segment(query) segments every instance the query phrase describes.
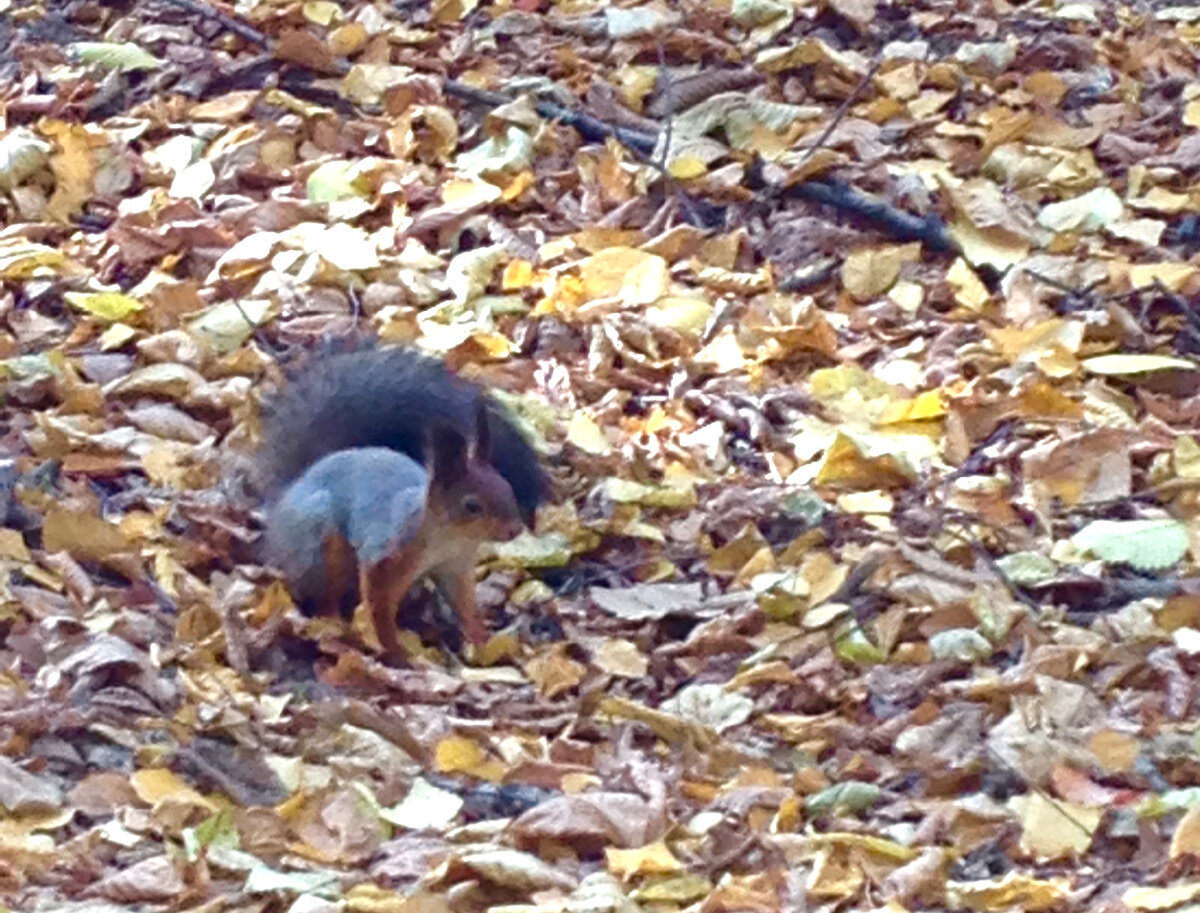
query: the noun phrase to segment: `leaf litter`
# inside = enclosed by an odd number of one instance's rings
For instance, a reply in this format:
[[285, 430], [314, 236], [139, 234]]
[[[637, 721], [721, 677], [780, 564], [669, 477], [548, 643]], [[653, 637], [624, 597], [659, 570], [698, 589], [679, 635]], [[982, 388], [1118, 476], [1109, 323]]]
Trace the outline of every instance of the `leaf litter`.
[[[1196, 674], [1200, 652], [1200, 373], [1197, 15], [1169, 4], [707, 3], [241, 3], [0, 4], [4, 105], [0, 123], [0, 606], [3, 610], [0, 687], [0, 896], [10, 909], [463, 910], [1186, 910], [1200, 897]], [[495, 635], [468, 665], [432, 594], [416, 595], [408, 670], [380, 664], [366, 629], [303, 619], [255, 551], [259, 517], [238, 473], [258, 439], [258, 398], [296, 351], [360, 332], [425, 349], [500, 390], [554, 473], [556, 494], [533, 532], [491, 551], [478, 590]]]

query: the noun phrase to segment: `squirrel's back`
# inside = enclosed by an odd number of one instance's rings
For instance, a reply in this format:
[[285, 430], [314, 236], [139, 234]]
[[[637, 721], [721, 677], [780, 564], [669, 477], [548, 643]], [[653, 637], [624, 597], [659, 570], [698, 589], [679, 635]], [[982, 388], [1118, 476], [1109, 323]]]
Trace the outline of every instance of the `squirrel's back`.
[[[321, 604], [335, 588], [338, 597], [336, 611], [347, 613], [358, 593], [352, 583], [351, 550], [354, 564], [377, 562], [398, 546], [412, 540], [418, 534], [427, 497], [428, 476], [420, 464], [400, 452], [383, 448], [354, 448], [328, 454], [306, 469], [270, 506], [263, 544], [267, 561], [282, 570], [301, 609], [308, 614], [318, 614]], [[335, 548], [346, 548], [346, 555], [333, 554]]]

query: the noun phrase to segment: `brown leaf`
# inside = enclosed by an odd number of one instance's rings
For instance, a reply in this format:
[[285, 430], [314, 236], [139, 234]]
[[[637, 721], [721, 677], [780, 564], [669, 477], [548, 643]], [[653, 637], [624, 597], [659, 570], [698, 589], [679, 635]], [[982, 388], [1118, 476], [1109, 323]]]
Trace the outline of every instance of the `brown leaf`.
[[108, 876], [93, 888], [92, 894], [121, 903], [159, 903], [177, 900], [185, 893], [187, 886], [173, 861], [164, 855], [145, 859]]
[[653, 806], [640, 796], [627, 793], [593, 792], [578, 796], [566, 796], [544, 802], [517, 818], [511, 826], [510, 832], [519, 845], [534, 849], [545, 839], [569, 845], [579, 853], [592, 854], [607, 846], [631, 848], [643, 846], [660, 836], [661, 823]]

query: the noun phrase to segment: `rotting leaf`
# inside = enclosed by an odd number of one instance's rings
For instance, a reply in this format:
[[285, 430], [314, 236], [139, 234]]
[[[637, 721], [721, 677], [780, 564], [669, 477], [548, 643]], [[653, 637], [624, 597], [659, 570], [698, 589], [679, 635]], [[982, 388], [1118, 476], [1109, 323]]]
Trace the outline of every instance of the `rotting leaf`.
[[662, 705], [664, 709], [712, 729], [719, 733], [745, 722], [754, 710], [754, 702], [743, 695], [726, 691], [721, 685], [698, 683], [688, 685]]

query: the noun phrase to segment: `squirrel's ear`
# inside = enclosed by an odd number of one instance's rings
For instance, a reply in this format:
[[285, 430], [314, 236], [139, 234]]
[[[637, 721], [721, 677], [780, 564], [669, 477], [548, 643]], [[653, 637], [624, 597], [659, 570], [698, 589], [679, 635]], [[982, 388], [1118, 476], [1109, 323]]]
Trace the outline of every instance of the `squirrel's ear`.
[[468, 462], [468, 443], [465, 437], [450, 425], [440, 422], [432, 425], [428, 430], [425, 443], [427, 469], [433, 481], [443, 486], [451, 485], [461, 479], [466, 473]]
[[490, 463], [492, 452], [491, 432], [489, 411], [483, 396], [479, 396], [476, 401], [474, 457], [482, 461]]

